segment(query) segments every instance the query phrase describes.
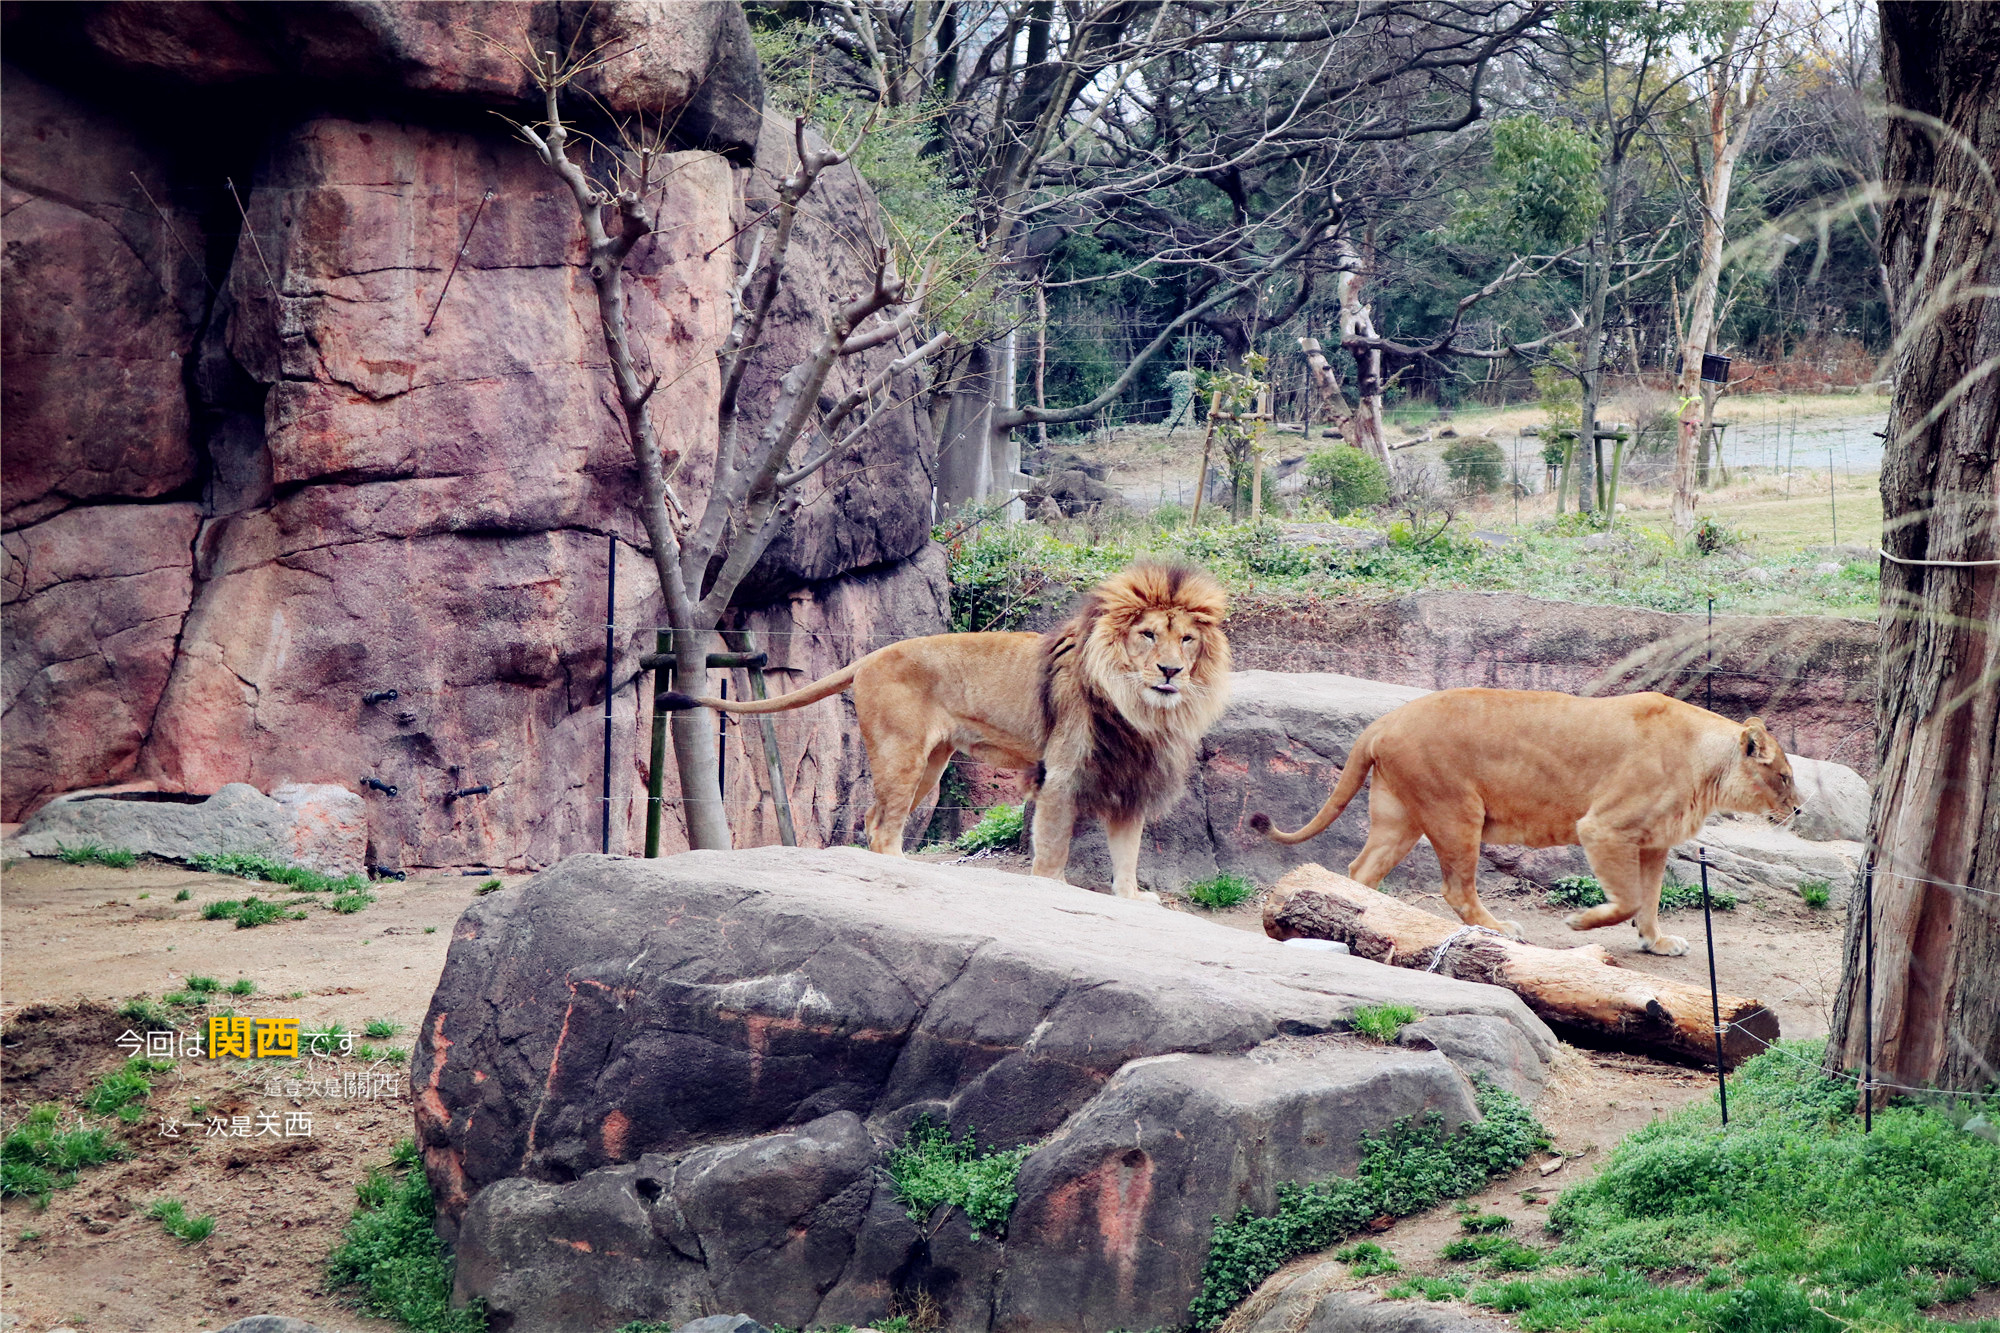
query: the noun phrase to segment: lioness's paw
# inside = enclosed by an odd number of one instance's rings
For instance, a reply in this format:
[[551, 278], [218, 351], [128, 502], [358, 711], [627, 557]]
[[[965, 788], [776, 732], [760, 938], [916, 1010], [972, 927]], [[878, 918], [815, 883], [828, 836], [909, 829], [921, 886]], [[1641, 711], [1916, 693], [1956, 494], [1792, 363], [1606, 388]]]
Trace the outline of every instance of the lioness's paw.
[[1583, 912], [1575, 912], [1564, 918], [1564, 925], [1573, 930], [1580, 930], [1586, 927], [1582, 924]]
[[1149, 891], [1140, 891], [1135, 896], [1137, 900], [1151, 903], [1155, 905], [1163, 905], [1163, 900], [1157, 892]]
[[1518, 922], [1510, 921], [1503, 921], [1499, 923], [1502, 930], [1507, 936], [1515, 940], [1525, 940], [1522, 929]]
[[1661, 935], [1651, 940], [1641, 939], [1640, 944], [1643, 951], [1665, 956], [1682, 956], [1688, 952], [1688, 943], [1684, 938], [1670, 935]]

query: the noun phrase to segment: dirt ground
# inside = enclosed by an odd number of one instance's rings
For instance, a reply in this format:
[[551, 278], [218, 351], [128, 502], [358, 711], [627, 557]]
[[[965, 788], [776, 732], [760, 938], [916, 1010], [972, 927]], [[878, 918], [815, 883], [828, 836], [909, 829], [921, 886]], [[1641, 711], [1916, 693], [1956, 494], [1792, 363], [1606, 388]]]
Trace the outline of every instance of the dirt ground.
[[[397, 1035], [369, 1042], [374, 1057], [329, 1055], [251, 1071], [243, 1061], [180, 1060], [156, 1081], [145, 1120], [119, 1131], [130, 1152], [125, 1160], [85, 1170], [43, 1210], [19, 1198], [0, 1205], [0, 1329], [195, 1333], [253, 1313], [287, 1313], [342, 1330], [388, 1330], [393, 1326], [355, 1315], [326, 1286], [323, 1265], [353, 1207], [355, 1187], [412, 1128], [405, 1067], [385, 1053], [408, 1048], [441, 972], [452, 925], [482, 880], [448, 875], [372, 886], [380, 900], [354, 916], [320, 912], [247, 931], [199, 917], [204, 902], [270, 889], [158, 863], [121, 870], [37, 860], [7, 867], [0, 888], [0, 1017], [7, 1029], [0, 1113], [10, 1128], [32, 1104], [57, 1100], [74, 1119], [78, 1097], [125, 1059], [116, 1007], [135, 996], [162, 997], [195, 975], [256, 983], [252, 997], [219, 996], [211, 1009], [361, 1030], [369, 1020], [387, 1020]], [[1532, 1241], [1546, 1208], [1518, 1191], [1556, 1189], [1586, 1177], [1611, 1144], [1656, 1116], [1712, 1092], [1714, 1074], [1625, 1054], [1567, 1052], [1538, 1110], [1566, 1164], [1545, 1180], [1532, 1165], [1474, 1201], [1517, 1218], [1516, 1236]], [[1838, 965], [1837, 915], [1746, 904], [1716, 918], [1717, 961], [1723, 988], [1763, 998], [1791, 1037], [1823, 1034]], [[1443, 1271], [1434, 1250], [1457, 1232], [1455, 1215], [1444, 1208], [1375, 1236], [1412, 1272]], [[1570, 943], [1560, 912], [1491, 884], [1481, 891], [1535, 943]], [[1701, 951], [1674, 960], [1638, 954], [1627, 926], [1601, 940], [1632, 967], [1698, 981], [1706, 972]], [[144, 1211], [159, 1198], [180, 1199], [190, 1216], [215, 1215], [215, 1234], [191, 1247], [171, 1238]], [[253, 1127], [289, 1113], [311, 1115], [311, 1133], [209, 1136], [213, 1117], [247, 1117]], [[376, 1097], [326, 1097], [326, 1084], [376, 1073]], [[1261, 929], [1255, 904], [1208, 915], [1229, 928]], [[1699, 915], [1674, 917], [1669, 928], [1699, 941]], [[203, 1011], [188, 1009], [175, 1026], [192, 1032]], [[1410, 899], [1445, 916], [1441, 897]], [[1025, 871], [1016, 857], [981, 862]]]

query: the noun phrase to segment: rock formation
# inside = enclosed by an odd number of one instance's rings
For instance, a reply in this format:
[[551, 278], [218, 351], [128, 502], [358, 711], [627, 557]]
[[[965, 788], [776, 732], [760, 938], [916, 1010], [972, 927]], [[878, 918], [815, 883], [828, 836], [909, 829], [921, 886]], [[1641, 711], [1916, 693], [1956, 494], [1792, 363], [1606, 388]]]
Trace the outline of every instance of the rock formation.
[[[576, 90], [612, 115], [665, 115], [680, 146], [656, 209], [668, 222], [632, 259], [632, 320], [664, 382], [654, 404], [664, 442], [696, 477], [715, 449], [713, 346], [726, 324], [739, 228], [790, 162], [789, 125], [771, 131], [743, 11], [733, 3], [500, 3], [466, 6], [348, 0], [304, 6], [139, 3], [9, 7], [5, 80], [5, 775], [0, 817], [15, 821], [58, 792], [136, 779], [201, 795], [229, 784], [339, 783], [365, 798], [371, 864], [540, 866], [598, 841], [607, 537], [619, 538], [613, 847], [632, 847], [642, 826], [649, 704], [637, 664], [660, 617], [628, 449], [612, 410], [574, 208], [494, 114], [534, 118], [533, 89], [510, 53], [535, 43], [603, 47], [610, 58]], [[922, 413], [880, 413], [861, 451], [752, 575], [748, 623], [781, 635], [777, 663], [812, 673], [847, 661], [854, 644], [943, 628], [942, 561], [927, 540], [934, 445]], [[862, 766], [839, 700], [784, 720], [795, 813], [805, 840], [843, 839]], [[830, 291], [855, 283], [876, 207], [857, 175], [841, 168], [823, 180], [795, 269]], [[755, 412], [817, 328], [819, 289], [782, 301], [745, 395]], [[756, 838], [761, 764], [732, 764], [738, 823]], [[861, 375], [897, 353], [884, 347], [845, 372]]]
[[[1353, 1173], [1361, 1139], [1433, 1110], [1455, 1125], [1476, 1114], [1458, 1059], [1534, 1093], [1556, 1048], [1547, 1030], [1510, 992], [1284, 945], [1183, 914], [1004, 873], [899, 862], [855, 850], [698, 852], [651, 863], [580, 855], [514, 889], [480, 898], [461, 920], [411, 1064], [421, 1142], [443, 1229], [456, 1243], [458, 1293], [485, 1299], [499, 1326], [593, 1333], [635, 1319], [685, 1319], [706, 1309], [741, 1309], [772, 1326], [867, 1324], [923, 1291], [942, 1307], [948, 1329], [1141, 1329], [1185, 1323], [1217, 1215], [1274, 1208], [1278, 1184]], [[912, 1219], [885, 1169], [886, 1154], [923, 1114], [999, 1148], [1030, 1144], [1004, 1235], [976, 1235], [955, 1208]], [[1358, 1005], [1413, 1004], [1434, 1024], [1424, 1048], [1375, 1046], [1345, 1031]]]

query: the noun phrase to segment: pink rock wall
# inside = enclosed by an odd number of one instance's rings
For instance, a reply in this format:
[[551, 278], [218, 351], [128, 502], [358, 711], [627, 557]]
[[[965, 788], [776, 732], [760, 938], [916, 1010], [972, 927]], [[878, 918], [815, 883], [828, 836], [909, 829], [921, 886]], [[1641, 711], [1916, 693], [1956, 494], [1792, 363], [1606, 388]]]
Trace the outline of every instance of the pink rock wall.
[[[190, 264], [144, 302], [133, 297], [174, 239], [113, 168], [155, 173], [159, 200], [180, 199], [207, 167], [164, 158], [128, 126], [11, 68], [6, 72], [8, 490], [5, 817], [14, 820], [57, 791], [140, 777], [177, 791], [331, 781], [365, 796], [372, 858], [378, 865], [543, 864], [598, 844], [606, 534], [620, 538], [614, 849], [637, 849], [650, 714], [636, 665], [660, 616], [657, 586], [631, 502], [637, 483], [612, 401], [574, 205], [523, 146], [461, 114], [413, 115], [409, 94], [504, 102], [522, 91], [486, 45], [446, 22], [463, 6], [328, 4], [286, 45], [256, 7], [138, 4], [89, 8], [84, 25], [97, 57], [156, 76], [212, 84], [290, 74], [377, 90], [394, 115], [282, 115], [255, 167], [238, 180], [248, 219], [211, 275]], [[941, 560], [928, 548], [929, 476], [936, 451], [919, 413], [886, 412], [853, 465], [831, 476], [802, 524], [756, 571], [752, 620], [819, 645], [815, 675], [859, 636], [885, 640], [943, 628]], [[698, 479], [714, 452], [714, 346], [726, 326], [735, 233], [790, 155], [789, 135], [752, 120], [755, 167], [692, 149], [676, 158], [657, 209], [664, 223], [630, 263], [631, 321], [664, 384], [653, 402], [664, 443]], [[591, 10], [602, 31], [645, 37], [645, 50], [597, 76], [606, 100], [699, 109], [708, 136], [745, 133], [740, 113], [696, 106], [720, 68], [741, 102], [746, 32], [733, 5], [622, 5]], [[790, 354], [814, 338], [819, 295], [859, 285], [874, 201], [845, 170], [828, 178], [804, 234], [806, 287], [779, 309], [768, 356], [748, 380], [753, 411], [770, 397]], [[785, 724], [801, 840], [838, 835], [862, 761], [830, 702]], [[97, 190], [149, 250], [59, 197], [63, 165], [105, 146]], [[556, 31], [583, 21], [559, 4], [478, 6], [478, 23], [497, 33]], [[731, 788], [744, 841], [763, 841], [761, 742], [754, 769], [732, 759]], [[200, 255], [214, 211], [177, 214], [181, 242]], [[131, 367], [120, 379], [91, 380], [110, 347]], [[480, 218], [446, 291], [447, 272], [476, 209]], [[106, 275], [79, 269], [74, 254], [105, 255]], [[327, 33], [354, 24], [350, 55]], [[881, 348], [854, 375], [896, 355]]]

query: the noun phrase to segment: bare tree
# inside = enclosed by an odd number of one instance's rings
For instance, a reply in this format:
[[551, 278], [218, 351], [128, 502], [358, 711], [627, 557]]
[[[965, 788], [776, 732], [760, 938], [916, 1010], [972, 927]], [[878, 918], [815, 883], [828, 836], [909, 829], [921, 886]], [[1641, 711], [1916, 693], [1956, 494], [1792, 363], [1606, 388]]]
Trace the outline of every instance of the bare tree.
[[[583, 162], [572, 157], [572, 129], [562, 117], [561, 94], [594, 60], [545, 52], [525, 60], [544, 96], [545, 120], [517, 129], [574, 198], [587, 244], [586, 268], [596, 291], [601, 326], [622, 419], [640, 478], [639, 504], [671, 631], [671, 669], [676, 683], [704, 680], [707, 654], [719, 647], [716, 629], [742, 581], [799, 509], [806, 482], [853, 447], [897, 378], [939, 350], [949, 336], [940, 334], [883, 366], [829, 403], [821, 396], [843, 360], [910, 336], [922, 305], [922, 288], [899, 274], [887, 243], [875, 247], [870, 287], [822, 312], [823, 329], [810, 351], [782, 374], [776, 399], [761, 423], [745, 421], [744, 380], [787, 279], [802, 206], [827, 171], [845, 161], [854, 149], [822, 146], [800, 115], [794, 122], [795, 167], [779, 182], [774, 205], [753, 224], [749, 258], [732, 293], [732, 322], [718, 350], [717, 452], [699, 513], [682, 504], [677, 485], [682, 458], [664, 454], [648, 406], [661, 380], [645, 373], [628, 321], [624, 265], [634, 246], [657, 227], [650, 200], [671, 160], [661, 127], [625, 128], [614, 147], [594, 138]], [[716, 722], [709, 709], [675, 712], [671, 730], [689, 842], [698, 849], [731, 846], [718, 781]]]
[[[1895, 393], [1882, 478], [1884, 507], [1878, 757], [1870, 830], [1874, 850], [1873, 913], [1849, 912], [1844, 971], [1826, 1056], [1829, 1070], [1857, 1070], [1870, 1053], [1882, 1081], [1904, 1087], [1980, 1088], [2000, 1077], [2000, 470], [2000, 247], [1992, 224], [2000, 209], [2000, 7], [1887, 0], [1880, 6], [1885, 81], [1890, 107], [1882, 243], [1896, 304]], [[1874, 947], [1872, 1008], [1868, 996], [1870, 924]]]

